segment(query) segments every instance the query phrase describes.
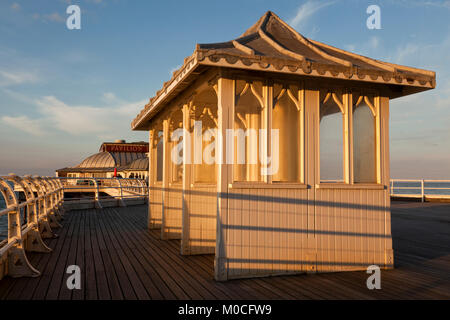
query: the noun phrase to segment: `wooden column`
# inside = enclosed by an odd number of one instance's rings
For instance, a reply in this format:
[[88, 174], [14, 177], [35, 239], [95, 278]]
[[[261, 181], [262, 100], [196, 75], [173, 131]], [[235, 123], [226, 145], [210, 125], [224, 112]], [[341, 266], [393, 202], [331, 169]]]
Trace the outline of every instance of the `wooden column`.
[[224, 281], [228, 278], [226, 250], [225, 249], [227, 240], [225, 227], [228, 222], [228, 184], [232, 182], [232, 165], [227, 163], [226, 144], [225, 138], [227, 129], [233, 128], [233, 119], [234, 95], [234, 81], [230, 79], [224, 78], [222, 74], [218, 81], [218, 135], [222, 137], [222, 143], [219, 143], [216, 150], [222, 153], [217, 168], [217, 191], [218, 195], [217, 202], [217, 216], [216, 239], [215, 262], [215, 279], [219, 281]]
[[305, 101], [304, 108], [304, 112], [305, 122], [304, 126], [305, 134], [305, 184], [308, 184], [307, 220], [306, 224], [307, 228], [307, 233], [304, 258], [306, 261], [303, 265], [303, 271], [311, 272], [315, 272], [317, 268], [316, 263], [317, 257], [315, 229], [315, 210], [316, 184], [320, 184], [320, 178], [319, 169], [320, 163], [319, 159], [320, 153], [319, 143], [320, 125], [319, 113], [320, 103], [320, 94], [319, 90], [313, 88], [305, 87], [304, 96]]
[[185, 137], [183, 137], [183, 170], [182, 193], [182, 223], [181, 246], [181, 254], [185, 255], [189, 255], [191, 253], [189, 244], [190, 232], [189, 233], [190, 227], [189, 206], [190, 192], [191, 188], [192, 160], [193, 158], [191, 154], [192, 153], [191, 138], [191, 109], [190, 103], [185, 103], [183, 106], [183, 126]]
[[[378, 165], [381, 172], [381, 183], [387, 187], [385, 190], [385, 204], [384, 223], [385, 227], [384, 231], [385, 261], [385, 268], [389, 269], [394, 267], [394, 256], [392, 248], [391, 222], [390, 199], [389, 184], [390, 186], [390, 163], [389, 140], [389, 97], [379, 97], [375, 103], [378, 107], [378, 113], [377, 115], [379, 119], [377, 122], [377, 135], [380, 142], [380, 147], [379, 147], [381, 166]], [[380, 128], [378, 132], [378, 127]]]
[[161, 238], [166, 240], [166, 233], [164, 232], [165, 226], [165, 208], [168, 204], [168, 200], [169, 192], [168, 193], [170, 174], [170, 147], [169, 143], [170, 139], [169, 134], [169, 119], [163, 119], [163, 142], [164, 140], [163, 147], [163, 180], [162, 187], [163, 191], [162, 200], [162, 208], [161, 231]]
[[150, 230], [153, 226], [152, 225], [151, 219], [152, 213], [152, 204], [151, 197], [153, 196], [154, 192], [152, 188], [154, 187], [155, 172], [154, 167], [154, 162], [155, 156], [153, 150], [153, 146], [155, 139], [155, 134], [157, 134], [154, 129], [150, 129], [149, 132], [149, 157], [148, 178], [149, 176], [148, 182], [149, 190], [148, 195], [149, 199], [148, 204], [148, 227]]
[[[265, 106], [263, 114], [263, 120], [265, 124], [265, 128], [267, 128], [266, 138], [266, 142], [264, 145], [265, 150], [263, 154], [266, 155], [272, 159], [271, 163], [265, 163], [266, 168], [272, 166], [274, 158], [272, 154], [272, 115], [274, 98], [273, 97], [273, 81], [269, 81], [263, 88], [263, 92], [264, 90], [263, 96], [265, 100]], [[267, 183], [272, 183], [273, 175], [269, 174], [264, 176], [263, 177], [263, 181]]]
[[343, 114], [344, 122], [344, 134], [343, 139], [344, 147], [344, 171], [344, 182], [351, 185], [354, 181], [353, 174], [353, 110], [352, 93], [346, 93], [342, 95], [342, 100], [344, 107], [344, 116]]

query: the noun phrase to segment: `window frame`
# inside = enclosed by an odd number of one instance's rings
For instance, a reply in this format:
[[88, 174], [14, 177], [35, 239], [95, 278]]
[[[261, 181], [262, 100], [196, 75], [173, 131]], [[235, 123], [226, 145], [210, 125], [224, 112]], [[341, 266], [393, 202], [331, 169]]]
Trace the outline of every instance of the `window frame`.
[[[381, 139], [382, 131], [381, 133], [380, 101], [380, 94], [377, 90], [363, 89], [352, 89], [351, 92], [351, 110], [352, 122], [351, 120], [352, 128], [352, 143], [351, 147], [352, 153], [352, 166], [351, 171], [352, 169], [351, 183], [357, 185], [377, 185], [381, 184]], [[360, 183], [354, 181], [354, 176], [353, 172], [354, 168], [354, 151], [353, 134], [354, 126], [353, 107], [356, 103], [356, 100], [354, 103], [355, 96], [362, 97], [365, 101], [368, 106], [371, 110], [374, 117], [374, 121], [375, 139], [374, 143], [375, 149], [375, 182], [370, 183], [364, 182]], [[367, 97], [372, 106], [367, 103], [366, 99]]]
[[[382, 136], [381, 127], [381, 96], [379, 91], [370, 89], [356, 88], [352, 88], [341, 86], [334, 86], [333, 88], [327, 87], [321, 87], [317, 89], [317, 95], [316, 126], [316, 154], [318, 158], [316, 165], [317, 178], [316, 189], [383, 189], [381, 173], [381, 140]], [[325, 182], [320, 181], [320, 112], [321, 102], [320, 96], [322, 91], [340, 92], [342, 95], [342, 102], [345, 111], [343, 115], [343, 149], [344, 153], [343, 160], [344, 167], [343, 175], [344, 177], [343, 182]], [[353, 100], [355, 95], [368, 96], [373, 98], [373, 106], [376, 111], [375, 120], [375, 151], [376, 159], [375, 164], [376, 168], [376, 182], [372, 183], [359, 183], [354, 181], [354, 156], [353, 152], [354, 148], [353, 139]]]
[[[233, 101], [231, 111], [231, 116], [233, 120], [232, 128], [234, 131], [234, 124], [236, 104], [236, 83], [239, 79], [249, 83], [254, 81], [258, 81], [262, 82], [262, 86], [261, 107], [262, 129], [266, 129], [268, 133], [265, 138], [263, 145], [266, 149], [266, 154], [271, 155], [272, 149], [271, 142], [271, 136], [273, 113], [273, 109], [276, 103], [274, 95], [274, 87], [276, 84], [284, 87], [297, 86], [298, 92], [296, 95], [298, 101], [293, 103], [299, 106], [299, 122], [300, 126], [299, 133], [299, 139], [300, 147], [298, 161], [299, 161], [300, 181], [273, 181], [273, 175], [261, 175], [262, 181], [234, 181], [235, 163], [231, 167], [231, 171], [232, 183], [229, 183], [228, 187], [237, 189], [244, 188], [254, 189], [261, 188], [261, 189], [284, 188], [307, 189], [308, 185], [305, 182], [305, 92], [304, 81], [292, 81], [277, 79], [245, 78], [233, 78]], [[260, 144], [260, 136], [258, 133], [258, 144]], [[260, 160], [258, 154], [258, 162]]]

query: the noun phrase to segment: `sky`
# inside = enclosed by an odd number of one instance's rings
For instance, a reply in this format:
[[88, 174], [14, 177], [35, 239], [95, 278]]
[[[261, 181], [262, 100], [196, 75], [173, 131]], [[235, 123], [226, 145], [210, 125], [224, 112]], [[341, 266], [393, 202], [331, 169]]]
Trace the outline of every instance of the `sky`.
[[[148, 141], [148, 132], [131, 132], [130, 123], [152, 96], [194, 50], [196, 43], [222, 42], [236, 38], [257, 21], [267, 10], [271, 10], [305, 36], [350, 51], [377, 59], [437, 71], [437, 89], [391, 101], [390, 122], [391, 178], [404, 178], [450, 179], [450, 0], [404, 1], [400, 0], [370, 1], [345, 0], [337, 1], [269, 1], [263, 0], [247, 1], [198, 1], [53, 0], [28, 1], [2, 0], [0, 4], [0, 173], [54, 175], [55, 169], [78, 164], [86, 157], [96, 152], [102, 142], [123, 139], [130, 141]], [[69, 30], [66, 25], [66, 9], [72, 3], [81, 8], [81, 30]], [[381, 10], [381, 29], [367, 29], [367, 6], [377, 4]]]

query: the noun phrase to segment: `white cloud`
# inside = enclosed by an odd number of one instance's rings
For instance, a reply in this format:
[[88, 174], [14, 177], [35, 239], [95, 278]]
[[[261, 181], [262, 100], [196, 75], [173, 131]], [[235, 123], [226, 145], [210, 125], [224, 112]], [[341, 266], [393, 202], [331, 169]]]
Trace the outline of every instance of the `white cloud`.
[[113, 102], [117, 102], [118, 100], [118, 99], [114, 93], [110, 92], [107, 92], [103, 94], [102, 100], [108, 103]]
[[34, 73], [26, 71], [12, 71], [0, 70], [0, 86], [6, 86], [22, 84], [27, 83], [34, 83], [38, 81], [38, 76]]
[[134, 102], [126, 102], [117, 98], [113, 93], [105, 93], [104, 98], [108, 101], [107, 106], [88, 106], [70, 105], [60, 100], [54, 96], [47, 96], [32, 102], [38, 107], [39, 117], [35, 119], [31, 119], [26, 116], [21, 116], [15, 117], [5, 116], [1, 118], [4, 123], [15, 128], [31, 134], [38, 135], [44, 134], [44, 126], [46, 132], [60, 131], [73, 135], [95, 135], [98, 137], [112, 137], [129, 134], [131, 121], [138, 113], [145, 104], [146, 100]]
[[391, 0], [390, 2], [395, 4], [398, 5], [402, 5], [406, 7], [433, 7], [450, 9], [450, 0], [442, 0], [444, 1], [434, 0], [427, 1], [421, 0], [404, 0], [400, 1], [396, 0]]
[[60, 23], [65, 21], [65, 18], [57, 12], [55, 12], [53, 13], [46, 14], [34, 13], [32, 14], [32, 18], [36, 20], [39, 20], [43, 22], [56, 22]]
[[[110, 134], [116, 130], [124, 129], [125, 128], [129, 131], [129, 124], [135, 115], [136, 116], [145, 103], [145, 100], [131, 103], [126, 103], [122, 102], [116, 105], [104, 107], [90, 106], [71, 106], [65, 103], [53, 96], [48, 96], [36, 101], [40, 112], [53, 126], [61, 131], [74, 135], [95, 134], [100, 135]], [[111, 101], [119, 101], [112, 92], [104, 95]]]
[[408, 63], [408, 59], [413, 55], [417, 54], [418, 50], [420, 49], [418, 44], [414, 43], [407, 43], [406, 45], [398, 47], [397, 48], [393, 56], [393, 61], [394, 61], [398, 64], [403, 64]]
[[21, 6], [17, 3], [15, 2], [11, 4], [10, 8], [15, 11], [19, 11], [21, 8]]
[[55, 12], [54, 13], [48, 14], [43, 15], [43, 19], [46, 21], [57, 22], [63, 22], [65, 21], [64, 17], [62, 17], [59, 13]]
[[26, 116], [19, 116], [15, 117], [9, 116], [3, 116], [1, 119], [4, 123], [10, 126], [33, 135], [40, 136], [44, 134], [44, 130], [43, 129], [40, 121], [36, 119], [31, 119]]
[[372, 36], [364, 42], [362, 42], [358, 44], [348, 44], [343, 46], [345, 50], [359, 54], [376, 58], [381, 58], [376, 56], [379, 51], [381, 51], [381, 43], [380, 38], [376, 36]]
[[308, 0], [308, 1], [304, 3], [298, 8], [296, 16], [289, 21], [289, 24], [295, 28], [300, 28], [300, 29], [305, 26], [310, 17], [320, 10], [335, 3], [335, 1], [324, 2], [320, 1], [316, 1]]

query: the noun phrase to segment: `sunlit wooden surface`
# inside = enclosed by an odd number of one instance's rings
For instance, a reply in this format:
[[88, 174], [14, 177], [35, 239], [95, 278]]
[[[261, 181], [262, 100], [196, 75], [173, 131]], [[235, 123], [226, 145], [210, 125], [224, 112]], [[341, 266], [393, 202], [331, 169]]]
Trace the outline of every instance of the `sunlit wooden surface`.
[[[368, 290], [366, 286], [367, 273], [355, 272], [286, 276], [218, 282], [213, 280], [213, 255], [180, 256], [180, 240], [160, 241], [161, 230], [147, 230], [147, 206], [143, 205], [134, 207], [95, 209], [72, 211], [66, 213], [62, 228], [57, 231], [59, 238], [45, 241], [55, 250], [50, 254], [30, 254], [30, 262], [42, 272], [41, 277], [14, 279], [7, 277], [0, 281], [0, 299], [434, 299], [439, 298], [450, 299], [450, 228], [450, 204], [436, 203], [392, 202], [392, 229], [395, 258], [395, 270], [381, 270], [381, 290]], [[82, 272], [82, 289], [70, 291], [66, 286], [67, 275], [64, 270], [71, 264], [80, 265]]]

